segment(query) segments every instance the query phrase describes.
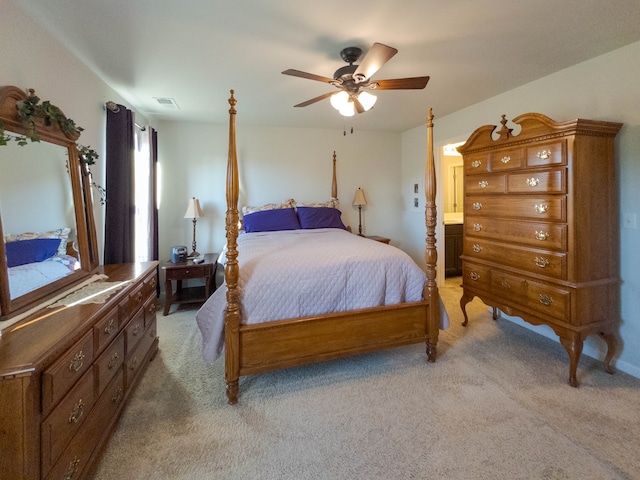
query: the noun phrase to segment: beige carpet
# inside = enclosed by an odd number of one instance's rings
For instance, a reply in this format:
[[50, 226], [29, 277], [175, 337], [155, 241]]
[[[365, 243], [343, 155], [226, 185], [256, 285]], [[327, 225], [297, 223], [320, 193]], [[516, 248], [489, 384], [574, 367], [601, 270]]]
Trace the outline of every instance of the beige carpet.
[[226, 405], [222, 362], [206, 366], [200, 359], [200, 335], [194, 320], [195, 310], [180, 311], [165, 317], [157, 315], [161, 349], [130, 402], [97, 470], [95, 479], [223, 479], [227, 480], [464, 479], [640, 479], [640, 381], [622, 373], [606, 375], [600, 362], [583, 357], [578, 370], [579, 389], [567, 386], [568, 358], [561, 345], [504, 320], [493, 321], [485, 306], [477, 299], [468, 305], [471, 325], [462, 328], [457, 283], [450, 281], [441, 289], [453, 325], [440, 336], [438, 362], [426, 364], [424, 346], [420, 345], [242, 378], [239, 405]]

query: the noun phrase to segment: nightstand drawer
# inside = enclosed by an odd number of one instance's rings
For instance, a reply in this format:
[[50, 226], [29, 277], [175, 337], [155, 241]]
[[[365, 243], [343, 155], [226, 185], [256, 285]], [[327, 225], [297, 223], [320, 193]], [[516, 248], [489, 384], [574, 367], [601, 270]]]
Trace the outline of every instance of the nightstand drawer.
[[189, 266], [188, 268], [174, 269], [167, 269], [166, 272], [167, 278], [174, 280], [188, 279], [193, 278], [200, 278], [205, 277], [205, 266]]

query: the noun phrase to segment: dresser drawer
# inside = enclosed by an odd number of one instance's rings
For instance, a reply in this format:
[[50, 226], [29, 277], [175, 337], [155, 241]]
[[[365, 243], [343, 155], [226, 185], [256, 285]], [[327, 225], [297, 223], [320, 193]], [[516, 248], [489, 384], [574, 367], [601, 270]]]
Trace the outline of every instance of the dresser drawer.
[[556, 318], [562, 320], [568, 321], [570, 314], [570, 292], [559, 288], [543, 284], [537, 282], [529, 281], [527, 291], [527, 305], [531, 308], [544, 315]]
[[533, 146], [527, 147], [527, 166], [531, 167], [549, 165], [566, 165], [566, 140], [560, 140], [546, 143], [539, 143]]
[[94, 373], [97, 383], [98, 395], [100, 395], [104, 389], [123, 364], [125, 356], [125, 348], [124, 333], [121, 333], [113, 343], [109, 347], [98, 359], [94, 365]]
[[486, 240], [479, 240], [471, 238], [465, 238], [463, 247], [464, 255], [488, 261], [534, 273], [561, 279], [566, 277], [566, 254], [557, 252], [530, 249], [522, 247], [507, 245]]
[[468, 215], [465, 220], [465, 231], [467, 236], [480, 238], [495, 239], [510, 244], [517, 243], [544, 249], [567, 251], [567, 224], [562, 223], [536, 222], [518, 220], [500, 219]]
[[47, 480], [74, 479], [81, 478], [87, 466], [88, 461], [96, 445], [95, 436], [97, 432], [105, 432], [108, 426], [114, 419], [116, 414], [124, 399], [124, 392], [123, 373], [121, 369], [105, 390], [104, 394], [100, 396], [79, 432], [74, 436], [46, 478]]
[[528, 219], [542, 221], [549, 221], [566, 222], [566, 196], [490, 196], [470, 195], [465, 198], [464, 210], [466, 215], [485, 216], [508, 218]]
[[466, 261], [463, 261], [463, 286], [489, 291], [491, 287], [491, 270], [489, 267]]
[[518, 147], [502, 150], [498, 150], [490, 153], [490, 171], [493, 172], [523, 168], [525, 164], [525, 151], [523, 147]]
[[69, 441], [85, 420], [94, 404], [93, 376], [91, 372], [87, 372], [68, 394], [43, 422], [41, 427], [42, 459], [43, 474], [47, 473], [67, 445]]
[[488, 162], [489, 157], [488, 153], [478, 153], [480, 154], [465, 155], [463, 160], [464, 164], [464, 173], [467, 174], [485, 173], [488, 172], [489, 160]]
[[506, 192], [506, 179], [505, 175], [501, 174], [494, 175], [490, 174], [483, 175], [466, 176], [465, 183], [465, 194], [500, 194]]
[[513, 173], [508, 175], [508, 193], [537, 193], [549, 193], [553, 194], [560, 193], [567, 193], [567, 172], [565, 167], [560, 169], [537, 171], [532, 171], [521, 173]]
[[56, 362], [51, 367], [44, 371], [42, 381], [43, 396], [42, 397], [42, 408], [44, 414], [48, 413], [51, 408], [60, 400], [91, 366], [94, 358], [93, 347], [93, 332], [89, 331], [85, 336], [70, 349]]
[[94, 330], [95, 354], [97, 355], [114, 339], [118, 332], [119, 328], [118, 308], [113, 308], [103, 319], [94, 326]]
[[146, 329], [150, 323], [155, 320], [156, 316], [157, 308], [157, 302], [156, 295], [155, 291], [152, 292], [144, 303], [144, 325]]
[[150, 295], [152, 292], [157, 295], [157, 273], [154, 272], [153, 274], [148, 276], [144, 279], [143, 284], [144, 285], [143, 289], [145, 296]]
[[128, 297], [127, 311], [129, 318], [137, 312], [143, 305], [146, 297], [145, 292], [144, 283], [140, 283], [135, 289]]
[[125, 327], [124, 334], [125, 332], [125, 356], [128, 357], [133, 351], [144, 335], [144, 320], [145, 312], [141, 308], [134, 317]]
[[502, 297], [507, 297], [511, 300], [517, 300], [526, 296], [527, 288], [527, 282], [522, 278], [497, 270], [492, 270], [491, 275], [491, 292]]
[[134, 382], [137, 374], [140, 370], [146, 357], [156, 338], [157, 334], [156, 322], [154, 320], [145, 331], [142, 339], [130, 356], [128, 356], [125, 365], [125, 388], [129, 389]]

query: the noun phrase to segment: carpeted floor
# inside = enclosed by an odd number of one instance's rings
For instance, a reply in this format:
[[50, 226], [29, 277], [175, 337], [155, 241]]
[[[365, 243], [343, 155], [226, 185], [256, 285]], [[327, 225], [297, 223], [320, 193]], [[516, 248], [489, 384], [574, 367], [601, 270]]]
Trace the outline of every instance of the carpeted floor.
[[121, 419], [94, 477], [101, 480], [124, 479], [326, 480], [367, 479], [640, 479], [640, 381], [622, 373], [607, 375], [598, 361], [583, 356], [578, 371], [579, 389], [567, 386], [568, 359], [562, 345], [504, 320], [493, 321], [487, 308], [477, 299], [468, 305], [470, 324], [464, 329], [458, 303], [460, 295], [456, 280], [450, 280], [440, 289], [453, 325], [441, 334], [436, 364], [426, 364], [423, 344], [242, 378], [239, 405], [226, 405], [223, 362], [205, 366], [200, 358], [201, 339], [194, 319], [195, 309], [157, 316], [161, 350], [150, 366]]

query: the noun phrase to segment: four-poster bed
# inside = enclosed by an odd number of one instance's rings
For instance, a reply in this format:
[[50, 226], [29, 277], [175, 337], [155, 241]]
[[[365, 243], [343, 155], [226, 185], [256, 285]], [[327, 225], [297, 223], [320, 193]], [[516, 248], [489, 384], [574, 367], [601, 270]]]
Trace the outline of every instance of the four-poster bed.
[[[304, 225], [284, 228], [280, 231], [264, 233], [242, 233], [239, 240], [239, 214], [238, 207], [239, 187], [236, 145], [236, 100], [232, 89], [230, 98], [229, 149], [226, 185], [227, 212], [226, 217], [225, 287], [214, 294], [224, 306], [224, 322], [213, 328], [209, 322], [211, 306], [216, 301], [212, 296], [196, 316], [204, 341], [205, 358], [212, 330], [224, 331], [225, 378], [228, 403], [237, 403], [240, 376], [338, 358], [398, 346], [425, 342], [428, 362], [435, 362], [439, 329], [446, 326], [445, 318], [441, 319], [441, 306], [436, 279], [436, 242], [435, 169], [433, 152], [432, 123], [433, 116], [430, 109], [427, 124], [427, 141], [428, 147], [425, 184], [426, 204], [426, 272], [416, 265], [405, 253], [394, 247], [360, 237], [340, 228], [320, 228], [306, 231]], [[257, 292], [262, 287], [250, 287], [247, 280], [258, 281], [255, 264], [259, 261], [268, 261], [262, 250], [246, 243], [261, 235], [271, 240], [274, 250], [279, 249], [280, 261], [272, 262], [269, 273], [277, 263], [287, 264], [291, 273], [294, 262], [301, 261], [294, 255], [294, 243], [300, 238], [313, 238], [305, 244], [310, 249], [329, 243], [329, 238], [336, 236], [347, 243], [339, 248], [329, 247], [331, 252], [344, 249], [350, 271], [360, 264], [359, 251], [373, 249], [370, 255], [389, 254], [409, 263], [396, 268], [392, 261], [375, 259], [377, 269], [389, 268], [382, 274], [391, 277], [393, 270], [419, 271], [419, 282], [416, 296], [401, 290], [391, 300], [387, 293], [394, 288], [382, 284], [387, 296], [371, 307], [354, 307], [342, 297], [342, 305], [327, 313], [299, 315], [294, 318], [286, 315], [254, 320], [249, 312], [249, 292]], [[288, 289], [279, 307], [302, 304], [307, 298], [297, 299]], [[324, 280], [323, 289], [307, 285], [307, 293], [324, 295], [326, 285], [336, 281], [332, 277]], [[283, 203], [279, 215], [295, 215], [295, 209]], [[332, 198], [337, 196], [334, 152]], [[350, 296], [349, 290], [340, 283], [339, 289], [343, 296]], [[297, 279], [296, 285], [306, 283], [307, 277]], [[260, 310], [264, 300], [254, 300]], [[409, 280], [401, 279], [398, 283], [409, 284]], [[262, 291], [263, 298], [271, 291]], [[337, 267], [331, 264], [332, 273]]]

